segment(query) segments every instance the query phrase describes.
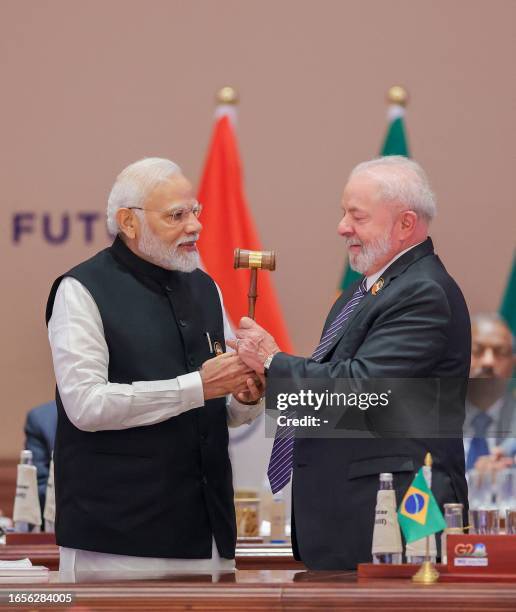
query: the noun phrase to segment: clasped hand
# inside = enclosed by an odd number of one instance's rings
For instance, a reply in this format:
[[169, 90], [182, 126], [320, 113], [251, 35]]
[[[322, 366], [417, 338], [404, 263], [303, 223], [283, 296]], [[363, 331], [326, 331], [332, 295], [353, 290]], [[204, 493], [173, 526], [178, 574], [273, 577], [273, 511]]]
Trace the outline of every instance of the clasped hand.
[[252, 369], [244, 363], [236, 353], [224, 353], [203, 363], [200, 372], [205, 400], [221, 397], [232, 393], [239, 402], [249, 404], [256, 403], [263, 394], [264, 388], [263, 377], [258, 376]]
[[236, 350], [241, 360], [250, 368], [259, 374], [264, 374], [264, 361], [271, 355], [276, 354], [280, 350], [274, 339], [268, 332], [249, 317], [243, 317], [240, 322], [240, 326], [236, 333], [237, 340], [227, 342], [227, 344]]
[[206, 361], [200, 370], [205, 400], [223, 396], [231, 393], [242, 403], [255, 403], [262, 397], [265, 388], [264, 369], [264, 361], [272, 354], [276, 354], [280, 350], [272, 336], [264, 329], [248, 317], [243, 317], [240, 322], [240, 326], [236, 333], [236, 340], [228, 340], [227, 345], [234, 349], [237, 353], [226, 353]]

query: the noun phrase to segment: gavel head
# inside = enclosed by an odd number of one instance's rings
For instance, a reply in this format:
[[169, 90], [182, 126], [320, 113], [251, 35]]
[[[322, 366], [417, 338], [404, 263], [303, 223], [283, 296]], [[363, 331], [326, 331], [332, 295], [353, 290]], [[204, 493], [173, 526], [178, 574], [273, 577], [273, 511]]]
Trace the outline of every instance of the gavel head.
[[275, 251], [253, 251], [236, 248], [234, 252], [234, 268], [237, 269], [241, 268], [246, 269], [264, 269], [274, 271], [276, 266], [275, 257]]

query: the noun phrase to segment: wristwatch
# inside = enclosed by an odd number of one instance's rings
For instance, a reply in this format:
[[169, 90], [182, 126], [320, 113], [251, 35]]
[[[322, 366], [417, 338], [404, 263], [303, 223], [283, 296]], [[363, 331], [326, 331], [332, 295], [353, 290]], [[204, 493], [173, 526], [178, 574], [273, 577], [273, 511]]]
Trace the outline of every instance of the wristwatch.
[[270, 354], [265, 360], [263, 365], [264, 369], [264, 373], [265, 377], [267, 377], [270, 366], [275, 354], [273, 353], [274, 354]]

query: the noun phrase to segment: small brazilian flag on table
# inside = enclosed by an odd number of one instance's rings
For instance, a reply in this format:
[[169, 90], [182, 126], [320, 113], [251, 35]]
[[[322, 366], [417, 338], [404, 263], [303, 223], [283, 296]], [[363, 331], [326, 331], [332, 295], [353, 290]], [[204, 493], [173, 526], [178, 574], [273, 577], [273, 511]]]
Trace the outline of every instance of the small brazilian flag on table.
[[405, 494], [398, 511], [398, 520], [407, 544], [442, 530], [446, 527], [445, 521], [431, 490], [427, 485], [422, 468], [421, 468], [414, 479], [411, 485]]

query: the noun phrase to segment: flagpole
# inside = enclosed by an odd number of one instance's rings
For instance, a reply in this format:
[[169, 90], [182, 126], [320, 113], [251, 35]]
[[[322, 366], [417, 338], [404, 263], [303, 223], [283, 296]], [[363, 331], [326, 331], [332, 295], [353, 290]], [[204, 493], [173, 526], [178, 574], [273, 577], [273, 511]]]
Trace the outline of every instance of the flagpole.
[[[426, 542], [425, 560], [420, 568], [412, 578], [412, 581], [423, 584], [432, 584], [438, 581], [439, 577], [439, 573], [433, 564], [430, 559], [430, 542], [428, 534], [425, 538]], [[431, 454], [427, 452], [424, 462], [425, 468], [430, 471], [433, 462]]]
[[389, 88], [387, 95], [388, 108], [387, 112], [389, 127], [382, 148], [381, 155], [400, 155], [410, 157], [408, 145], [403, 120], [409, 99], [409, 95], [406, 89], [398, 84]]
[[227, 116], [234, 128], [236, 127], [237, 115], [236, 107], [239, 101], [238, 93], [235, 88], [229, 86], [225, 86], [217, 91], [216, 98], [215, 120], [216, 120], [223, 116]]
[[387, 93], [387, 99], [390, 104], [406, 107], [409, 98], [407, 90], [402, 86], [396, 85], [391, 87], [390, 87]]

